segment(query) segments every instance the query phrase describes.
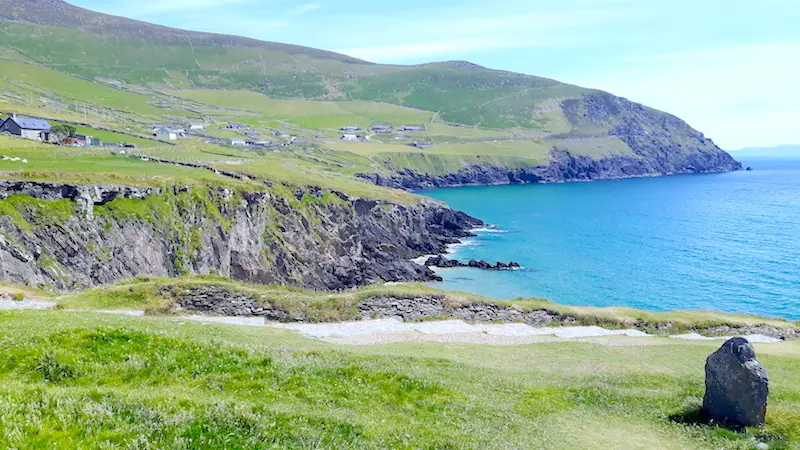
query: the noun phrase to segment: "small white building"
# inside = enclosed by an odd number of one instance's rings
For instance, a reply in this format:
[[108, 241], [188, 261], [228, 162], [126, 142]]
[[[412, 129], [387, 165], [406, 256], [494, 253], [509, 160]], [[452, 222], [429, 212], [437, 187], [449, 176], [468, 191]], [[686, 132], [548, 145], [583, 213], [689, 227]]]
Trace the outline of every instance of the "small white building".
[[247, 141], [245, 139], [233, 138], [228, 140], [229, 145], [234, 146], [245, 146], [247, 145]]
[[344, 134], [341, 136], [341, 140], [348, 141], [358, 141], [358, 136], [354, 134]]
[[166, 127], [161, 127], [156, 130], [155, 135], [157, 139], [166, 141], [177, 140], [179, 134], [174, 130], [170, 128]]
[[189, 130], [204, 130], [205, 126], [204, 124], [200, 123], [190, 123], [188, 126]]

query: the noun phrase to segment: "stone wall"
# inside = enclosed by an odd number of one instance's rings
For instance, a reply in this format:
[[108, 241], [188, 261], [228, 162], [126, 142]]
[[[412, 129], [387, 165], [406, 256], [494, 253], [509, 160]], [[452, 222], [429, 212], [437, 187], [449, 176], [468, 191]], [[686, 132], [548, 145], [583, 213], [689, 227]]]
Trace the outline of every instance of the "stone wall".
[[578, 323], [577, 318], [563, 315], [545, 310], [525, 311], [512, 307], [486, 303], [476, 303], [461, 305], [450, 304], [444, 296], [436, 295], [429, 296], [399, 297], [392, 296], [386, 297], [375, 297], [367, 299], [358, 306], [360, 317], [369, 318], [398, 317], [408, 321], [414, 321], [433, 318], [444, 318], [457, 319], [473, 323], [492, 323], [499, 322], [524, 323], [534, 326], [544, 326], [556, 323]]

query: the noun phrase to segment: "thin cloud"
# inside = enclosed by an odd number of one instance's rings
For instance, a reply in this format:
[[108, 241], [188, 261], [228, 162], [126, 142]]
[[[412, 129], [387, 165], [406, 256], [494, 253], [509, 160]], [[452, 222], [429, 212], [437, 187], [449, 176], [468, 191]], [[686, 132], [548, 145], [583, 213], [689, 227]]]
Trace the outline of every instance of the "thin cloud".
[[475, 38], [468, 39], [436, 40], [432, 41], [411, 43], [336, 50], [337, 52], [367, 60], [385, 62], [399, 62], [411, 60], [417, 60], [447, 55], [457, 55], [471, 52], [536, 46], [555, 45], [555, 42], [540, 41], [540, 42], [523, 41], [507, 38]]
[[316, 3], [305, 3], [307, 4], [303, 4], [296, 8], [291, 11], [295, 14], [299, 15], [314, 11], [320, 8], [320, 4]]
[[796, 89], [797, 79], [800, 79], [800, 64], [794, 56], [800, 53], [800, 42], [777, 42], [773, 43], [735, 46], [715, 49], [625, 57], [613, 64], [614, 70], [590, 73], [592, 78], [567, 80], [580, 84], [587, 84], [675, 114], [701, 130], [725, 149], [763, 145], [776, 145], [797, 140], [796, 124], [800, 122], [800, 90]]
[[[443, 21], [439, 20], [391, 21], [382, 20], [380, 29], [374, 29], [375, 39], [364, 38], [378, 44], [362, 47], [338, 48], [338, 52], [377, 62], [422, 62], [426, 59], [437, 57], [454, 57], [458, 55], [494, 50], [574, 45], [587, 42], [587, 35], [575, 31], [592, 24], [612, 22], [622, 19], [624, 13], [608, 9], [604, 10], [585, 10], [519, 14], [511, 16], [463, 17]], [[368, 17], [359, 17], [361, 23], [374, 22]], [[391, 36], [392, 40], [387, 42], [379, 36]]]

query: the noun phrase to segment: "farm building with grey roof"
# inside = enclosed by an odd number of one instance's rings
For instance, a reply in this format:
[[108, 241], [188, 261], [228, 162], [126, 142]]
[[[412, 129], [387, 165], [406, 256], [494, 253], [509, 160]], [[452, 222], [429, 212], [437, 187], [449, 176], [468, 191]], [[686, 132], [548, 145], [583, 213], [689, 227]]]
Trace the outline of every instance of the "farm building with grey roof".
[[51, 125], [45, 119], [27, 118], [17, 117], [14, 113], [0, 124], [0, 133], [4, 132], [25, 138], [45, 141], [49, 140]]

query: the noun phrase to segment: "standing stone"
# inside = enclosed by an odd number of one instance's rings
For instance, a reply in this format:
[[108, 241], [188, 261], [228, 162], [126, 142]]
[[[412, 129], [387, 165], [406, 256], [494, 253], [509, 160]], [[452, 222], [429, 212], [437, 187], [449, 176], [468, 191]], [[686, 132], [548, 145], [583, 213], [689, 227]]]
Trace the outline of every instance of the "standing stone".
[[768, 379], [766, 369], [757, 359], [753, 347], [746, 338], [733, 338], [725, 343], [719, 350], [708, 357], [706, 365], [706, 389], [703, 408], [706, 418], [735, 427], [758, 427], [764, 425], [767, 406], [768, 390]]

